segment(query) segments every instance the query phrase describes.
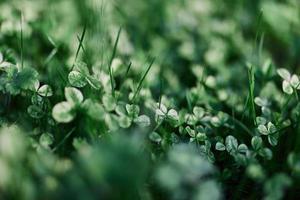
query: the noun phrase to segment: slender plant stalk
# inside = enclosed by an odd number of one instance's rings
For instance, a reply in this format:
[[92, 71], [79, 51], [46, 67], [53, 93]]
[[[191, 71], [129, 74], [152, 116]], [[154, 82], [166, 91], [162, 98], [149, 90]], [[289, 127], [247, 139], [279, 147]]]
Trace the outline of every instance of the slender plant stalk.
[[142, 87], [143, 82], [151, 68], [155, 60], [155, 58], [153, 58], [150, 63], [147, 69], [142, 78], [139, 82], [137, 89], [134, 94], [132, 100], [133, 103], [139, 93]]
[[113, 77], [112, 64], [113, 60], [115, 57], [116, 53], [119, 40], [121, 34], [122, 28], [120, 27], [118, 32], [117, 37], [114, 44], [113, 50], [109, 63], [109, 72], [111, 86], [112, 94], [114, 97], [115, 95], [114, 81]]
[[79, 43], [76, 53], [74, 60], [73, 65], [71, 69], [72, 71], [74, 67], [78, 57], [81, 47], [83, 47], [82, 43], [83, 43], [85, 37], [87, 26], [85, 25], [79, 41]]

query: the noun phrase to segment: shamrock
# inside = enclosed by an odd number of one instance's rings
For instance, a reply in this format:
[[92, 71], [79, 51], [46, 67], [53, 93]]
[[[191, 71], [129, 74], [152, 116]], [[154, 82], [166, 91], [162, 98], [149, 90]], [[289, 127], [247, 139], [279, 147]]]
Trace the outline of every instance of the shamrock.
[[297, 75], [293, 74], [291, 75], [289, 71], [283, 68], [281, 68], [277, 70], [277, 73], [284, 79], [282, 83], [282, 88], [284, 92], [288, 94], [292, 94], [294, 90], [299, 89], [300, 89], [300, 84], [299, 77]]
[[83, 96], [80, 90], [77, 89], [72, 87], [66, 87], [65, 90], [65, 95], [66, 101], [64, 101], [55, 105], [52, 111], [52, 115], [54, 119], [58, 122], [65, 123], [67, 123], [71, 121], [75, 118], [76, 114], [75, 109], [81, 104], [83, 100]]
[[81, 88], [88, 84], [93, 88], [97, 90], [101, 88], [101, 84], [100, 81], [90, 74], [86, 64], [82, 62], [78, 62], [76, 63], [75, 63], [74, 67], [70, 73], [69, 72], [68, 79], [69, 81], [72, 86], [75, 87]]
[[269, 143], [273, 146], [276, 146], [278, 142], [278, 139], [279, 135], [277, 131], [277, 129], [273, 123], [269, 121], [267, 125], [263, 124], [260, 124], [257, 129], [258, 129], [258, 130], [262, 135], [266, 135], [268, 138]]

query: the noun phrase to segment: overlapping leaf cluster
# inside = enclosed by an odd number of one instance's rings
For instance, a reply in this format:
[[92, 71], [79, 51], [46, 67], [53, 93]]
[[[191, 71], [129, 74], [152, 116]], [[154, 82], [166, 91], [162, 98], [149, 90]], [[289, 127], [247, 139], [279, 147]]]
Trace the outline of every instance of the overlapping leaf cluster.
[[300, 6], [297, 0], [278, 2], [266, 0], [251, 1], [167, 0], [151, 0], [99, 1], [95, 0], [77, 1], [25, 0], [21, 3], [17, 0], [0, 2], [0, 178], [0, 199], [164, 199], [193, 200], [212, 199], [295, 199], [299, 196], [300, 156], [300, 135], [299, 66]]

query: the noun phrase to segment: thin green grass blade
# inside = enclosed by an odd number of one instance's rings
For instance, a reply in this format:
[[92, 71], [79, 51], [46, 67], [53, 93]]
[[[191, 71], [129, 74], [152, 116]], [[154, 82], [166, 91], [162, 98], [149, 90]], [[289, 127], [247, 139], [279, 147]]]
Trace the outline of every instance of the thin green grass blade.
[[86, 32], [87, 26], [85, 25], [79, 41], [79, 43], [76, 53], [74, 60], [73, 65], [71, 69], [71, 71], [74, 67], [78, 57], [80, 50], [83, 45], [82, 44], [84, 40]]
[[150, 63], [147, 69], [142, 78], [139, 82], [137, 89], [134, 94], [133, 99], [132, 97], [132, 101], [133, 103], [139, 93], [140, 91], [145, 78], [146, 78], [147, 75], [153, 65], [153, 64], [155, 60], [155, 58], [153, 58]]
[[81, 39], [79, 35], [77, 35], [77, 39], [80, 44], [81, 44], [81, 50], [82, 48], [83, 52], [87, 52], [86, 51], [83, 44], [79, 42], [81, 41]]
[[126, 79], [131, 68], [132, 64], [131, 60], [128, 66], [126, 72], [124, 80], [125, 79]]
[[60, 141], [60, 143], [55, 146], [52, 150], [52, 152], [54, 152], [61, 146], [65, 143], [65, 142], [71, 135], [75, 130], [75, 128], [72, 128], [72, 130], [68, 132], [66, 136]]
[[20, 40], [21, 56], [21, 66], [23, 69], [24, 64], [24, 60], [23, 56], [24, 52], [24, 47], [23, 32], [23, 14], [21, 11], [20, 22], [20, 28], [21, 26], [20, 33]]
[[115, 58], [117, 47], [121, 33], [122, 29], [120, 26], [117, 36], [117, 37], [114, 44], [112, 55], [109, 62], [109, 72], [111, 85], [112, 95], [115, 96], [114, 86], [114, 82], [112, 68], [111, 68], [114, 57]]
[[253, 66], [251, 65], [248, 70], [248, 74], [249, 88], [249, 95], [250, 107], [251, 105], [250, 109], [254, 124], [256, 127], [256, 115], [254, 99], [254, 93], [255, 83], [255, 79], [253, 71]]

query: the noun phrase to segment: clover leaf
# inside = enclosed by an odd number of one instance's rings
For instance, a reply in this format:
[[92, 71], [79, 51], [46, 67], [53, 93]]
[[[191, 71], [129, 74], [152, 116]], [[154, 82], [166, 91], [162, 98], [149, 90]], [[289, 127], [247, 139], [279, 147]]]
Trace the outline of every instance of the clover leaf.
[[37, 92], [38, 92], [39, 95], [45, 97], [49, 97], [53, 95], [53, 93], [52, 88], [48, 85], [44, 85], [40, 87]]
[[142, 127], [146, 127], [150, 126], [151, 122], [150, 123], [150, 119], [149, 117], [145, 115], [142, 115], [134, 119], [135, 120], [133, 121]]
[[70, 84], [74, 87], [81, 88], [87, 85], [88, 84], [93, 88], [97, 90], [101, 88], [101, 82], [90, 74], [87, 65], [83, 62], [76, 62], [72, 71], [69, 73], [68, 78]]
[[67, 101], [68, 102], [73, 105], [79, 105], [83, 100], [83, 96], [80, 90], [77, 89], [73, 87], [66, 87], [65, 90], [65, 97]]
[[262, 142], [263, 144], [262, 138], [258, 136], [254, 136], [251, 140], [251, 144], [254, 150], [257, 151], [261, 149], [262, 147]]
[[33, 118], [38, 119], [43, 117], [45, 113], [44, 112], [41, 107], [40, 107], [36, 105], [30, 105], [27, 109], [28, 114]]
[[60, 103], [59, 103], [55, 105], [52, 111], [52, 115], [54, 119], [58, 122], [65, 123], [71, 122], [75, 117], [76, 116], [76, 112], [74, 110], [74, 105], [69, 102], [65, 101]]
[[68, 79], [71, 85], [75, 87], [81, 88], [85, 86], [87, 83], [86, 77], [81, 73], [77, 71], [71, 71], [68, 76]]
[[112, 111], [116, 108], [117, 104], [116, 100], [115, 99], [112, 95], [108, 94], [104, 94], [106, 95], [103, 95], [102, 100], [104, 106], [107, 111]]
[[216, 150], [221, 151], [225, 151], [226, 150], [226, 146], [222, 143], [221, 142], [217, 142], [215, 148]]
[[226, 149], [229, 153], [233, 153], [237, 151], [238, 149], [238, 142], [236, 138], [230, 135], [226, 137], [225, 142]]
[[75, 118], [76, 114], [76, 111], [77, 107], [80, 107], [83, 100], [83, 96], [80, 90], [77, 89], [72, 87], [66, 87], [65, 90], [65, 97], [67, 101], [62, 102], [57, 104], [53, 107], [52, 114], [53, 118], [58, 122], [65, 123], [67, 123], [71, 121]]
[[151, 132], [149, 136], [149, 139], [153, 142], [154, 142], [158, 143], [162, 141], [162, 137], [156, 132]]
[[96, 120], [100, 121], [104, 119], [106, 112], [105, 114], [105, 110], [102, 105], [93, 100], [89, 99], [88, 99], [83, 102], [82, 107], [85, 111], [86, 114], [93, 119]]
[[277, 70], [277, 73], [284, 79], [282, 83], [282, 88], [284, 92], [288, 94], [292, 94], [293, 93], [295, 89], [300, 89], [300, 84], [299, 77], [296, 75], [295, 74], [291, 75], [289, 71], [283, 68], [281, 68]]

